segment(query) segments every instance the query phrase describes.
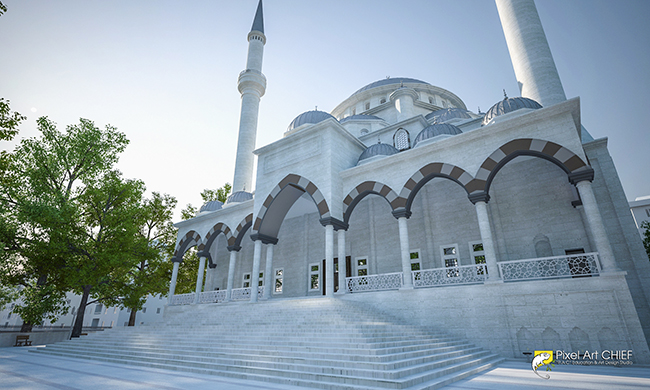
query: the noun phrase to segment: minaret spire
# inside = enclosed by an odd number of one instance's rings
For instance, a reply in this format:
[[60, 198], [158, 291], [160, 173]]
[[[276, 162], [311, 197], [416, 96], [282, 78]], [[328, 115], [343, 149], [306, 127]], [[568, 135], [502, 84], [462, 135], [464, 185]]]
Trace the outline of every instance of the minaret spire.
[[260, 0], [257, 9], [251, 30], [247, 37], [249, 44], [246, 68], [239, 76], [238, 83], [238, 89], [241, 94], [241, 109], [235, 170], [232, 188], [233, 193], [243, 191], [247, 188], [252, 189], [254, 153], [255, 147], [260, 99], [264, 95], [266, 87], [266, 79], [262, 72], [262, 65], [264, 46], [266, 42], [264, 31], [262, 0]]

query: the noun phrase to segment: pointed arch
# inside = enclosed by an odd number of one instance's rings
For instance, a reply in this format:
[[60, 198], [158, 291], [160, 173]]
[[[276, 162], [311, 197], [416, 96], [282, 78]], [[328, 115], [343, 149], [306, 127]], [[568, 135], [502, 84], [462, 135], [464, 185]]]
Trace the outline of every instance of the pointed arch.
[[527, 138], [512, 140], [502, 146], [494, 152], [483, 162], [476, 175], [474, 180], [466, 186], [469, 194], [481, 192], [489, 193], [489, 189], [492, 181], [499, 170], [507, 163], [517, 157], [525, 155], [539, 157], [547, 160], [555, 164], [568, 174], [570, 174], [582, 169], [589, 168], [588, 164], [580, 157], [568, 149], [554, 142], [537, 139]]
[[374, 181], [366, 181], [356, 186], [344, 199], [343, 212], [343, 220], [345, 223], [349, 223], [350, 216], [357, 204], [368, 195], [373, 194], [379, 195], [387, 201], [393, 210], [401, 206], [404, 202], [390, 187], [382, 183]]
[[241, 241], [245, 234], [252, 225], [253, 218], [253, 214], [250, 213], [240, 222], [234, 232], [228, 239], [228, 249], [238, 251], [241, 249]]
[[202, 242], [201, 237], [198, 233], [192, 230], [192, 231], [187, 232], [185, 236], [179, 241], [174, 252], [173, 258], [177, 259], [181, 259], [186, 251], [191, 247], [196, 245], [199, 251], [203, 250], [204, 246]]
[[474, 177], [461, 168], [451, 164], [438, 162], [428, 164], [419, 170], [409, 178], [400, 193], [400, 198], [404, 200], [403, 205], [407, 212], [410, 212], [413, 201], [418, 192], [426, 183], [434, 178], [439, 177], [445, 178], [453, 181], [460, 185], [463, 189], [469, 193], [466, 186], [474, 180]]
[[323, 195], [316, 185], [307, 179], [297, 174], [289, 174], [274, 188], [265, 200], [259, 212], [254, 224], [253, 229], [258, 234], [269, 237], [276, 238], [282, 222], [287, 213], [296, 200], [307, 192], [316, 205], [321, 219], [330, 217], [330, 209]]

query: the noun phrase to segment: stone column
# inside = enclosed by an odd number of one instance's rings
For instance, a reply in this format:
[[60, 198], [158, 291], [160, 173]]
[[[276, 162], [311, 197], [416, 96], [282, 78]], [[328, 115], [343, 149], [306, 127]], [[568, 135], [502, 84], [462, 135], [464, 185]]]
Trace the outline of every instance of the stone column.
[[411, 272], [410, 253], [408, 232], [407, 225], [407, 219], [412, 214], [408, 211], [404, 210], [400, 213], [393, 213], [393, 215], [397, 217], [398, 221], [402, 268], [403, 276], [403, 289], [412, 289], [413, 287]]
[[264, 288], [263, 299], [269, 299], [271, 298], [274, 285], [274, 278], [272, 262], [273, 258], [273, 252], [274, 244], [266, 244], [266, 255], [265, 272], [264, 279], [265, 277]]
[[589, 178], [578, 181], [575, 185], [578, 189], [590, 230], [598, 252], [604, 272], [610, 272], [619, 270], [616, 264], [614, 256], [602, 219]]
[[333, 246], [334, 242], [333, 235], [334, 230], [334, 226], [330, 224], [325, 226], [325, 245], [326, 275], [326, 296], [331, 297], [334, 293], [334, 264], [333, 260], [334, 256], [334, 250]]
[[203, 283], [203, 276], [205, 268], [206, 257], [201, 256], [199, 259], [199, 268], [197, 276], [196, 288], [195, 291], [196, 294], [194, 302], [196, 304], [200, 303], [199, 302], [199, 297], [202, 289]]
[[470, 195], [470, 199], [474, 204], [476, 209], [479, 228], [485, 256], [488, 273], [488, 280], [493, 281], [501, 280], [498, 270], [497, 260], [496, 255], [493, 237], [491, 230], [490, 222], [487, 209], [487, 203], [489, 200], [489, 195], [485, 193]]
[[236, 255], [239, 249], [230, 249], [230, 254], [228, 274], [227, 284], [226, 301], [230, 301], [232, 298], [232, 292], [234, 280], [235, 267], [236, 263]]
[[262, 245], [262, 241], [258, 239], [254, 241], [254, 250], [253, 267], [251, 277], [251, 285], [250, 302], [254, 303], [258, 301], [258, 295], [259, 275], [261, 256]]
[[169, 289], [168, 302], [168, 304], [171, 304], [172, 300], [172, 296], [173, 297], [175, 293], [175, 289], [177, 281], [178, 271], [180, 263], [180, 262], [179, 260], [178, 262], [176, 258], [172, 259], [173, 265], [173, 269], [172, 276]]
[[347, 293], [346, 276], [346, 255], [345, 230], [341, 229], [337, 231], [338, 237], [338, 251], [339, 287], [338, 294], [343, 294]]

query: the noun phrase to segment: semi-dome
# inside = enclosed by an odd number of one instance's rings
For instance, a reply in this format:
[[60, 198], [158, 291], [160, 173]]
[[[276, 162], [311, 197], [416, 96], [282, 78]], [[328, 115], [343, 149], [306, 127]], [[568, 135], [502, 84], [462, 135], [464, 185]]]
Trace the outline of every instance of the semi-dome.
[[445, 108], [429, 113], [424, 117], [428, 120], [433, 119], [434, 123], [439, 123], [458, 118], [461, 119], [470, 119], [473, 117], [468, 113], [470, 111], [459, 108]]
[[205, 212], [209, 212], [218, 210], [222, 208], [223, 204], [222, 202], [215, 200], [211, 201], [209, 201], [205, 203], [200, 207], [199, 212], [200, 213]]
[[349, 120], [383, 120], [382, 118], [372, 115], [360, 114], [356, 114], [358, 115], [353, 115], [343, 118], [338, 122], [343, 123]]
[[362, 152], [359, 158], [358, 163], [359, 163], [363, 160], [368, 159], [372, 157], [379, 156], [388, 156], [396, 154], [400, 151], [391, 145], [387, 144], [378, 143], [373, 145], [372, 145]]
[[253, 199], [253, 194], [245, 191], [238, 191], [233, 193], [227, 198], [226, 203], [227, 204], [234, 203], [238, 203], [246, 201]]
[[413, 83], [432, 85], [428, 83], [417, 79], [401, 77], [395, 78], [388, 78], [377, 81], [369, 84], [361, 88], [351, 95], [352, 96], [359, 93], [373, 88], [380, 87], [386, 85], [392, 84]]
[[523, 108], [538, 109], [543, 107], [539, 103], [532, 99], [523, 97], [516, 97], [512, 98], [506, 98], [499, 102], [495, 104], [489, 109], [485, 115], [483, 120], [482, 125], [487, 125], [494, 118], [501, 115], [516, 111]]
[[330, 118], [337, 119], [333, 117], [333, 116], [326, 112], [317, 110], [311, 110], [303, 113], [299, 115], [292, 121], [288, 127], [287, 131], [290, 131], [303, 125], [308, 123], [315, 124], [327, 119]]
[[441, 135], [455, 135], [463, 133], [458, 127], [451, 124], [441, 123], [435, 123], [429, 126], [428, 126], [421, 131], [416, 137], [414, 141], [414, 147], [416, 147], [418, 143], [431, 138]]

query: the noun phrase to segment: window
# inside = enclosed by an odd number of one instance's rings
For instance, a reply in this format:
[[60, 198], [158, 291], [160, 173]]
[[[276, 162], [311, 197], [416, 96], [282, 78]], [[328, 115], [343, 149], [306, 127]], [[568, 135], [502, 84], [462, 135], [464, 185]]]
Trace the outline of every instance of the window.
[[264, 273], [262, 272], [259, 273], [258, 286], [264, 286]]
[[645, 210], [645, 211], [648, 217], [650, 217], [650, 208], [646, 209]]
[[101, 314], [103, 307], [103, 305], [101, 304], [97, 304], [95, 307], [95, 314]]
[[159, 295], [159, 300], [162, 300], [163, 296], [162, 298], [162, 295]]
[[433, 97], [428, 97], [428, 100], [430, 104], [434, 104], [434, 102]]
[[161, 308], [157, 308], [156, 314], [160, 314], [161, 310]]
[[10, 319], [11, 318], [11, 314], [13, 313], [9, 312], [7, 316], [7, 319]]
[[400, 127], [394, 134], [393, 139], [394, 147], [400, 151], [406, 150], [410, 148], [410, 139], [408, 131]]
[[411, 269], [412, 271], [416, 271], [421, 270], [421, 264], [419, 256], [419, 250], [414, 250], [416, 251], [411, 251], [410, 256], [411, 265]]
[[356, 261], [357, 272], [357, 276], [364, 276], [368, 275], [368, 265], [367, 258], [357, 258]]
[[283, 291], [283, 269], [277, 269], [275, 270], [274, 283], [274, 293], [277, 294], [281, 294]]
[[243, 280], [242, 287], [245, 288], [246, 288], [250, 287], [250, 283], [251, 275], [250, 273], [245, 273], [243, 276]]
[[352, 108], [351, 111], [351, 115], [356, 115], [356, 108]]
[[369, 102], [365, 104], [365, 110], [369, 110], [370, 108], [370, 104]]
[[99, 325], [99, 318], [95, 318], [92, 320], [91, 327], [98, 327]]
[[143, 314], [146, 313], [146, 307], [144, 307], [143, 306], [142, 311]]
[[364, 128], [360, 130], [360, 134], [363, 135], [368, 134], [369, 132], [369, 130], [365, 128]]
[[310, 264], [310, 290], [319, 290], [320, 288], [320, 268], [317, 262], [312, 264]]
[[[475, 242], [469, 242], [469, 246], [471, 257], [473, 260], [474, 264], [486, 264], [484, 248], [482, 242], [477, 241]], [[487, 274], [487, 267], [477, 267], [477, 275]]]
[[381, 104], [387, 103], [386, 102], [386, 98], [381, 98], [380, 103]]
[[459, 263], [458, 258], [458, 244], [442, 245], [441, 248], [441, 253], [444, 264], [447, 269], [447, 277], [459, 277], [459, 271], [458, 267]]

